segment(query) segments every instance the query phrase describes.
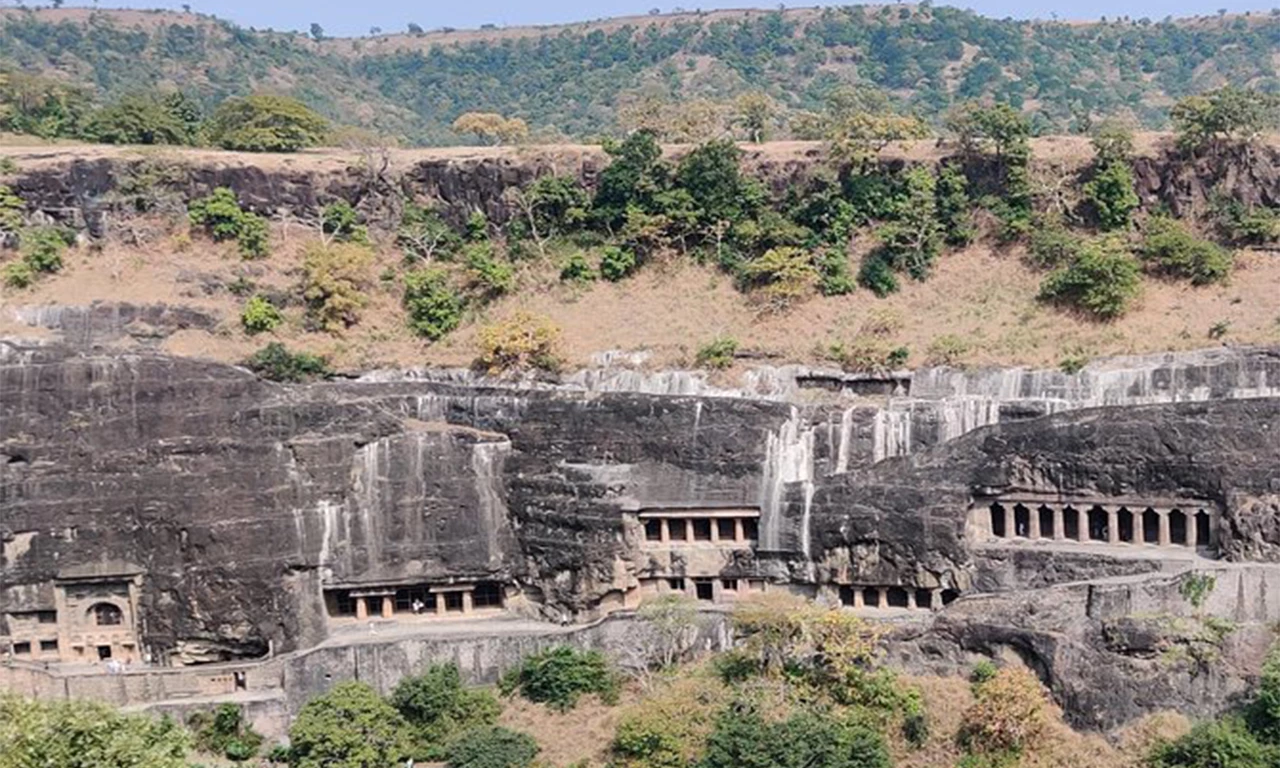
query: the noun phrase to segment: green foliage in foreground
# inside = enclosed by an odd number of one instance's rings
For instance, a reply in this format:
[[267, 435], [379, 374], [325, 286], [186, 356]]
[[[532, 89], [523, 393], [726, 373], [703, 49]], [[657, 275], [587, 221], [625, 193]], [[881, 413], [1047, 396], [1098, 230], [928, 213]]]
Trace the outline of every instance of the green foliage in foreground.
[[603, 654], [598, 651], [582, 651], [569, 646], [557, 646], [527, 656], [519, 666], [503, 676], [501, 687], [505, 695], [517, 691], [528, 700], [547, 704], [555, 709], [563, 711], [573, 708], [583, 694], [596, 694], [607, 703], [616, 703], [620, 687], [619, 677]]
[[718, 717], [708, 741], [705, 754], [697, 768], [890, 768], [891, 762], [883, 736], [865, 725], [842, 722], [828, 714], [801, 712], [779, 722], [767, 722], [753, 707], [731, 707]]
[[328, 130], [328, 121], [296, 99], [276, 95], [256, 94], [247, 97], [229, 99], [216, 110], [208, 126], [209, 138], [215, 145], [224, 149], [257, 152], [294, 152], [321, 142]]
[[224, 187], [219, 187], [206, 197], [193, 200], [188, 207], [190, 220], [193, 225], [203, 228], [215, 241], [236, 240], [243, 257], [247, 259], [264, 258], [269, 252], [269, 232], [266, 220], [251, 212], [242, 209], [233, 191]]
[[502, 707], [490, 690], [463, 687], [457, 664], [438, 664], [428, 668], [421, 674], [404, 678], [394, 689], [389, 700], [411, 728], [414, 741], [414, 754], [420, 759], [442, 759], [457, 735], [495, 724]]
[[439, 340], [459, 326], [466, 301], [451, 285], [448, 273], [436, 267], [408, 272], [404, 277], [405, 287], [402, 303], [409, 316], [409, 326], [415, 333], [432, 341]]
[[1233, 254], [1229, 250], [1211, 242], [1196, 237], [1185, 224], [1167, 216], [1153, 216], [1145, 226], [1144, 237], [1139, 249], [1139, 253], [1150, 271], [1169, 277], [1186, 279], [1196, 286], [1223, 281], [1229, 276], [1233, 265]]
[[526, 734], [495, 726], [479, 728], [466, 732], [448, 747], [446, 757], [448, 768], [527, 768], [532, 765], [539, 749], [534, 739]]
[[105, 705], [83, 702], [36, 702], [0, 695], [0, 768], [185, 768], [188, 739], [186, 731], [169, 719], [157, 720], [145, 715], [124, 715]]
[[231, 761], [241, 762], [252, 758], [259, 750], [263, 742], [263, 737], [257, 733], [244, 722], [242, 711], [239, 706], [232, 704], [223, 704], [212, 712], [202, 712], [193, 714], [188, 720], [188, 725], [195, 735], [195, 747], [206, 754], [222, 755]]
[[393, 768], [408, 752], [406, 723], [395, 708], [385, 701], [368, 685], [358, 682], [346, 682], [337, 685], [327, 693], [307, 701], [290, 729], [290, 768]]

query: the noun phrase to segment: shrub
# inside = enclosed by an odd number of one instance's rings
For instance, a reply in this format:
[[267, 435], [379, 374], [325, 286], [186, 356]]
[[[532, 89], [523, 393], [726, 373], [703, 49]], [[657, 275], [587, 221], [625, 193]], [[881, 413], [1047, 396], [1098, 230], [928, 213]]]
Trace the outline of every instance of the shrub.
[[222, 149], [256, 152], [293, 152], [319, 143], [328, 129], [327, 121], [302, 103], [289, 97], [257, 94], [242, 98], [232, 98], [223, 102], [214, 113], [209, 124], [209, 139]]
[[97, 110], [89, 119], [85, 129], [87, 135], [97, 142], [112, 144], [179, 145], [189, 143], [193, 137], [179, 115], [170, 110], [164, 101], [151, 94], [131, 94], [123, 97], [116, 103]]
[[246, 332], [250, 335], [271, 331], [278, 327], [283, 321], [282, 315], [276, 307], [263, 296], [254, 295], [246, 304], [242, 312], [241, 321]]
[[993, 677], [975, 685], [975, 701], [963, 712], [960, 734], [963, 743], [970, 752], [994, 754], [1022, 751], [1036, 744], [1047, 728], [1047, 700], [1039, 680], [1025, 668], [1010, 667], [998, 671]]
[[969, 676], [970, 681], [976, 688], [992, 680], [997, 676], [999, 669], [992, 660], [984, 659], [977, 662], [972, 669]]
[[1100, 319], [1110, 319], [1123, 315], [1140, 293], [1140, 267], [1137, 261], [1123, 249], [1123, 244], [1113, 240], [1098, 240], [1084, 245], [1079, 256], [1069, 265], [1053, 272], [1042, 282], [1040, 296], [1042, 300], [1071, 305]]
[[358, 682], [344, 682], [333, 687], [330, 691], [307, 702], [300, 711], [289, 732], [291, 743], [291, 768], [352, 768], [391, 767], [406, 755], [406, 745], [404, 739], [405, 724], [399, 713], [366, 684]]
[[815, 260], [815, 265], [819, 275], [818, 287], [820, 292], [825, 296], [847, 295], [853, 292], [857, 285], [850, 268], [848, 256], [844, 252], [833, 249], [829, 249], [820, 253]]
[[447, 748], [447, 768], [526, 768], [532, 764], [539, 750], [537, 743], [531, 736], [500, 727], [492, 726], [468, 731]]
[[520, 311], [507, 321], [486, 326], [479, 330], [479, 342], [481, 354], [477, 361], [477, 365], [493, 374], [509, 371], [530, 369], [555, 370], [561, 365], [556, 353], [561, 330], [548, 318]]
[[722, 682], [728, 685], [732, 685], [744, 682], [760, 674], [761, 670], [760, 661], [751, 654], [739, 649], [732, 649], [716, 655], [712, 661], [713, 669]]
[[876, 251], [864, 256], [858, 275], [858, 284], [871, 291], [878, 297], [883, 298], [899, 290], [899, 282], [892, 266], [883, 256], [882, 252]]
[[1166, 276], [1188, 279], [1197, 286], [1221, 281], [1229, 277], [1233, 264], [1233, 254], [1228, 250], [1208, 241], [1196, 238], [1184, 224], [1168, 216], [1154, 216], [1147, 222], [1139, 252], [1149, 271]]
[[1047, 216], [1041, 218], [1032, 231], [1028, 247], [1027, 260], [1031, 266], [1040, 269], [1055, 269], [1069, 265], [1080, 255], [1084, 241], [1067, 227], [1059, 216]]
[[259, 376], [272, 381], [297, 383], [330, 376], [332, 373], [325, 358], [304, 352], [291, 353], [282, 343], [272, 342], [246, 360], [244, 365]]
[[372, 253], [364, 246], [353, 244], [336, 244], [328, 246], [315, 244], [308, 247], [304, 255], [302, 291], [307, 304], [308, 319], [313, 327], [332, 333], [338, 332], [358, 322], [360, 309], [365, 305], [366, 298], [363, 292], [370, 282], [369, 271], [372, 261]]
[[949, 163], [942, 166], [936, 184], [936, 202], [937, 216], [946, 244], [956, 247], [962, 247], [971, 243], [975, 238], [977, 233], [973, 222], [972, 203], [969, 193], [969, 183], [961, 167], [955, 163]]
[[1237, 720], [1229, 718], [1223, 721], [1199, 723], [1186, 735], [1172, 742], [1160, 745], [1153, 749], [1148, 761], [1151, 768], [1273, 768], [1280, 759], [1280, 749], [1262, 744]]
[[1212, 148], [1221, 143], [1241, 143], [1251, 141], [1263, 132], [1274, 126], [1277, 100], [1274, 95], [1232, 86], [1228, 86], [1213, 91], [1184, 98], [1175, 104], [1170, 113], [1179, 147], [1193, 153]]
[[11, 188], [5, 185], [0, 185], [0, 246], [8, 236], [17, 233], [24, 225], [25, 204], [21, 198], [14, 193]]
[[237, 240], [242, 256], [249, 259], [266, 257], [268, 250], [269, 231], [266, 220], [241, 208], [234, 194], [229, 188], [216, 188], [209, 196], [192, 201], [189, 206], [189, 217], [192, 225], [203, 228], [215, 241]]
[[637, 257], [633, 251], [616, 246], [606, 246], [602, 252], [600, 270], [601, 276], [612, 282], [620, 281], [633, 273], [638, 265]]
[[368, 228], [359, 223], [359, 215], [347, 200], [340, 200], [330, 204], [323, 209], [321, 219], [322, 231], [326, 234], [341, 242], [368, 243]]
[[560, 275], [560, 280], [568, 282], [589, 282], [597, 278], [595, 273], [582, 252], [575, 252], [566, 262], [562, 268]]
[[429, 261], [436, 257], [447, 258], [453, 255], [462, 245], [462, 239], [434, 209], [411, 204], [405, 206], [397, 232], [397, 242], [410, 256]]
[[909, 357], [909, 350], [905, 347], [893, 347], [879, 340], [856, 338], [848, 346], [841, 344], [833, 345], [829, 352], [830, 356], [838, 362], [845, 371], [864, 373], [876, 373], [895, 370], [905, 365]]
[[409, 316], [409, 326], [416, 333], [433, 341], [441, 339], [460, 325], [465, 302], [461, 295], [451, 286], [448, 274], [442, 269], [424, 269], [410, 272], [405, 275], [405, 287], [402, 303]]
[[484, 298], [489, 299], [509, 293], [515, 286], [515, 273], [511, 265], [497, 260], [491, 245], [487, 243], [475, 243], [465, 249], [468, 274], [472, 290]]
[[36, 278], [36, 274], [26, 262], [18, 260], [5, 265], [3, 272], [3, 281], [6, 286], [15, 289], [24, 289], [33, 284]]
[[30, 701], [10, 695], [0, 695], [0, 764], [21, 768], [40, 766], [111, 768], [185, 768], [187, 764], [188, 737], [185, 730], [168, 718], [158, 719], [148, 715], [124, 715], [105, 705], [79, 701], [52, 702]]
[[1220, 197], [1214, 200], [1211, 212], [1218, 229], [1226, 239], [1233, 243], [1252, 245], [1264, 245], [1280, 239], [1280, 216], [1275, 209], [1265, 206], [1247, 205], [1237, 199], [1226, 197]]
[[607, 704], [616, 704], [619, 688], [619, 679], [604, 655], [597, 650], [582, 651], [569, 646], [557, 646], [526, 657], [519, 667], [505, 675], [502, 682], [503, 692], [519, 691], [527, 700], [547, 704], [556, 710], [565, 711], [574, 707], [582, 695], [595, 693]]
[[263, 737], [254, 731], [244, 723], [243, 714], [239, 706], [232, 704], [222, 704], [212, 712], [196, 712], [188, 718], [188, 726], [195, 735], [195, 747], [208, 754], [223, 755], [228, 759], [237, 762], [243, 762], [255, 756], [263, 741]]
[[725, 369], [732, 365], [736, 354], [739, 348], [738, 340], [727, 337], [720, 337], [704, 344], [697, 350], [696, 361], [699, 367], [718, 369]]
[[960, 362], [969, 351], [969, 344], [962, 338], [953, 334], [944, 334], [934, 339], [930, 344], [927, 351], [927, 359], [929, 364], [933, 365], [952, 366]]
[[1132, 221], [1132, 214], [1140, 206], [1140, 201], [1134, 189], [1133, 171], [1127, 161], [1114, 161], [1098, 169], [1091, 180], [1083, 186], [1083, 195], [1094, 214], [1101, 228], [1106, 231], [1127, 229]]
[[1250, 729], [1264, 742], [1274, 745], [1280, 745], [1280, 646], [1273, 646], [1262, 668], [1258, 692], [1246, 710]]
[[741, 768], [745, 766], [802, 766], [806, 768], [890, 768], [891, 760], [882, 736], [867, 726], [843, 722], [830, 715], [802, 711], [780, 722], [766, 722], [752, 707], [736, 706], [728, 709], [717, 718], [714, 729], [707, 741], [706, 754], [698, 764], [699, 768]]
[[769, 250], [761, 256], [746, 263], [741, 270], [742, 279], [745, 285], [758, 292], [772, 308], [782, 310], [807, 295], [814, 289], [818, 276], [808, 253], [802, 249], [793, 247], [780, 247]]
[[438, 664], [430, 667], [421, 674], [404, 678], [393, 690], [390, 701], [414, 730], [418, 741], [418, 757], [436, 759], [443, 757], [445, 745], [456, 735], [475, 728], [494, 725], [502, 707], [490, 691], [463, 687], [457, 664]]
[[54, 273], [60, 271], [63, 265], [63, 254], [67, 247], [75, 242], [75, 234], [73, 230], [56, 227], [41, 226], [28, 228], [22, 231], [19, 236], [20, 250], [24, 263], [35, 273]]

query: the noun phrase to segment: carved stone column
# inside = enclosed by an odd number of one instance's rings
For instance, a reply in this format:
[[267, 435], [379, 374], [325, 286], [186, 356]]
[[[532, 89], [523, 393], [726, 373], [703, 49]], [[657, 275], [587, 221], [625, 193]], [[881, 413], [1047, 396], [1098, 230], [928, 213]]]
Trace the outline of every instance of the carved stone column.
[[1041, 538], [1042, 534], [1040, 526], [1040, 518], [1038, 508], [1030, 508], [1028, 514], [1029, 519], [1028, 532], [1028, 538], [1031, 540], [1037, 540]]
[[1118, 509], [1112, 509], [1107, 509], [1108, 523], [1108, 543], [1113, 544], [1120, 543], [1119, 518]]
[[1171, 542], [1170, 524], [1169, 517], [1169, 510], [1157, 510], [1158, 520], [1159, 524], [1158, 529], [1158, 545], [1162, 547], [1170, 546]]
[[1065, 540], [1064, 514], [1062, 507], [1055, 507], [1052, 509], [1054, 530], [1053, 531], [1053, 538], [1056, 542]]

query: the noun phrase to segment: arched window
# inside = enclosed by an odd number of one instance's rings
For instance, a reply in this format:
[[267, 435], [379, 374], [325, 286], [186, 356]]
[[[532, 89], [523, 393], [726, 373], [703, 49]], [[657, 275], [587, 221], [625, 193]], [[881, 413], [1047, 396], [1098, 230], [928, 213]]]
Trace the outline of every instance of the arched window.
[[116, 606], [109, 603], [100, 603], [93, 606], [91, 609], [95, 624], [99, 626], [120, 626], [123, 622], [123, 612]]

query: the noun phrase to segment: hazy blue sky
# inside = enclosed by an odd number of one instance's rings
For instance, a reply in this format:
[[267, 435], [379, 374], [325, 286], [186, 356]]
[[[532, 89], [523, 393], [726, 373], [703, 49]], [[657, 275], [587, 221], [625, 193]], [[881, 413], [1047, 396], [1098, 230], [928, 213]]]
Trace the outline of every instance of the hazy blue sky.
[[[306, 29], [312, 21], [320, 23], [329, 34], [365, 34], [375, 25], [389, 31], [401, 29], [411, 20], [428, 29], [443, 26], [474, 27], [487, 23], [506, 25], [575, 21], [620, 15], [641, 14], [656, 6], [667, 12], [678, 4], [653, 0], [435, 0], [417, 3], [387, 0], [195, 0], [192, 8], [249, 26], [280, 29]], [[1103, 0], [976, 0], [956, 4], [990, 16], [1047, 17], [1054, 13], [1069, 19], [1096, 18], [1101, 15], [1161, 18], [1167, 15], [1213, 14], [1222, 7], [1232, 11], [1267, 10], [1280, 3], [1237, 0], [1133, 0], [1125, 3]], [[689, 8], [773, 7], [771, 3], [746, 0], [686, 0], [678, 5]], [[180, 8], [183, 3], [152, 0], [137, 3], [103, 0], [101, 6], [159, 7]], [[14, 5], [14, 0], [0, 0], [0, 5]], [[814, 3], [796, 2], [793, 7], [809, 6]], [[73, 1], [67, 5], [92, 5]]]

